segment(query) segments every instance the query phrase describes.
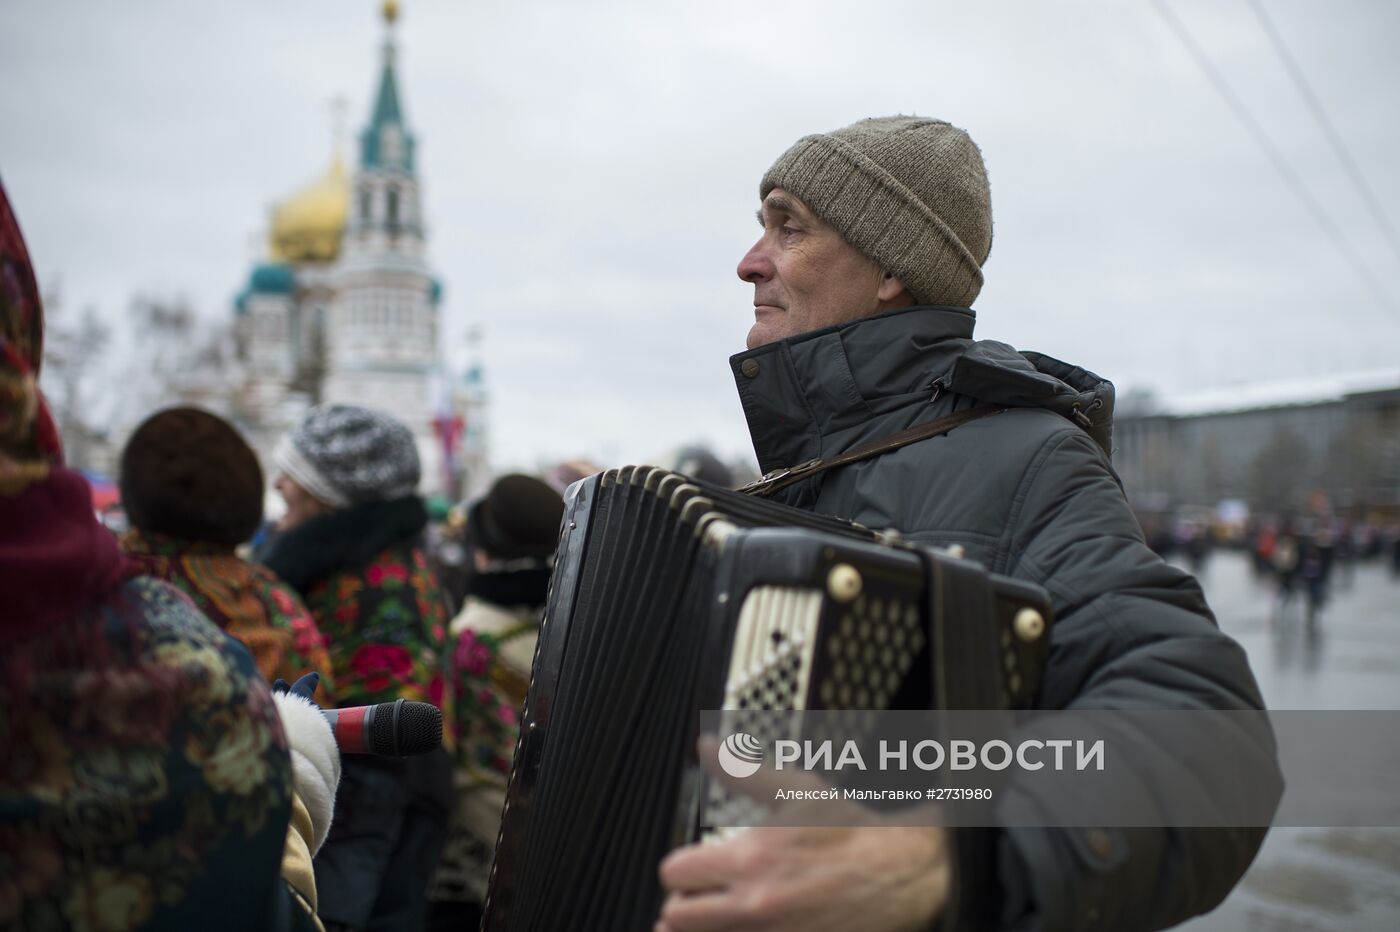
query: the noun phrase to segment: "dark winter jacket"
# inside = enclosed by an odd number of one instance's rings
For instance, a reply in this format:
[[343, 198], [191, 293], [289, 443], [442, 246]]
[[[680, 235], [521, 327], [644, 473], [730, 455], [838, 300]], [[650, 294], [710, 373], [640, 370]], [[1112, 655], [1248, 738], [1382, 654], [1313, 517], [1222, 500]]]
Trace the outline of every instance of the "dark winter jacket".
[[[891, 312], [799, 336], [735, 356], [730, 361], [763, 472], [825, 457], [969, 407], [1002, 406], [1010, 409], [876, 458], [818, 475], [778, 493], [777, 500], [940, 546], [958, 544], [991, 571], [1032, 581], [1049, 591], [1056, 618], [1038, 707], [1045, 709], [1258, 709], [1263, 702], [1241, 647], [1218, 629], [1197, 582], [1149, 551], [1110, 463], [1113, 386], [1090, 372], [995, 342], [973, 342], [974, 313], [966, 309], [920, 307]], [[1263, 829], [1009, 829], [999, 841], [1003, 928], [1021, 930], [1160, 929], [1215, 907], [1243, 874], [1263, 840]], [[1265, 734], [1255, 747], [1240, 748], [1239, 765], [1253, 767], [1262, 794], [1281, 792], [1272, 743]], [[1170, 761], [1143, 780], [1188, 779], [1184, 766]], [[1152, 759], [1150, 739], [1143, 735], [1142, 760]]]

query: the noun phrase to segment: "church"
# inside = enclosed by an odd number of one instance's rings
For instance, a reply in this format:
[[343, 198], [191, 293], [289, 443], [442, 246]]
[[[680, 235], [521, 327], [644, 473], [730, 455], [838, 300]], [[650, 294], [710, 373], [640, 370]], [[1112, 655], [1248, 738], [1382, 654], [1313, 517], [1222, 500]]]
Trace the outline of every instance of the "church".
[[249, 437], [265, 463], [277, 441], [311, 405], [329, 403], [364, 405], [390, 412], [413, 429], [423, 466], [423, 492], [459, 495], [466, 459], [480, 461], [483, 441], [476, 424], [465, 439], [463, 416], [472, 401], [447, 383], [439, 353], [441, 284], [427, 265], [415, 136], [406, 123], [398, 86], [393, 32], [398, 5], [391, 0], [382, 7], [385, 30], [381, 66], [369, 121], [359, 134], [354, 167], [348, 171], [338, 152], [325, 176], [273, 208], [266, 260], [255, 265], [235, 302], [235, 332], [243, 374], [239, 397]]

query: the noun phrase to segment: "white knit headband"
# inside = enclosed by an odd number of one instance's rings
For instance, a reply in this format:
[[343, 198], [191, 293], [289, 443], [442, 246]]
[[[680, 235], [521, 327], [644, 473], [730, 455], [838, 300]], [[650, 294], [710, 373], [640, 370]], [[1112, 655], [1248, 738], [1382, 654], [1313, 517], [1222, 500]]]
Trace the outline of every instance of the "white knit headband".
[[288, 436], [282, 438], [275, 449], [273, 455], [274, 462], [286, 475], [318, 499], [328, 505], [339, 508], [347, 507], [351, 504], [350, 500], [332, 485], [318, 469], [301, 453]]

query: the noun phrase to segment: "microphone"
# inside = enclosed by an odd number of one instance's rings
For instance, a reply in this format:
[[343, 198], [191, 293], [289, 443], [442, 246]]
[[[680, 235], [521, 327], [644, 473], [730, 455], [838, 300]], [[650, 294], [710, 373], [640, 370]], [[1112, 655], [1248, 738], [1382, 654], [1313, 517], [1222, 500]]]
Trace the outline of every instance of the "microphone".
[[443, 728], [442, 712], [430, 702], [399, 700], [367, 706], [320, 710], [331, 726], [334, 738], [342, 754], [367, 754], [398, 757], [426, 754], [441, 747]]

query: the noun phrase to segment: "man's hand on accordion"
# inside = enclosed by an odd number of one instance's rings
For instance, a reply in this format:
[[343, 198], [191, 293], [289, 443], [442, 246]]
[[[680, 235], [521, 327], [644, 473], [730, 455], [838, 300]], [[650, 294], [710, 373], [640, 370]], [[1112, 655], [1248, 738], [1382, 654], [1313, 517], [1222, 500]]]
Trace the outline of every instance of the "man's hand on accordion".
[[[716, 932], [720, 930], [792, 930], [796, 932], [861, 929], [870, 932], [901, 932], [928, 928], [945, 908], [951, 875], [943, 827], [882, 824], [879, 816], [865, 812], [860, 826], [802, 826], [802, 809], [813, 804], [798, 801], [782, 809], [779, 820], [789, 825], [751, 828], [723, 842], [691, 845], [672, 852], [659, 865], [660, 880], [669, 893], [656, 928], [658, 932]], [[794, 789], [794, 778], [765, 770], [740, 782], [715, 774], [734, 789], [759, 800], [772, 800], [777, 788]], [[716, 746], [706, 747], [702, 738], [700, 760], [714, 760]], [[833, 822], [828, 811], [813, 822]], [[811, 789], [827, 789], [813, 776]]]

